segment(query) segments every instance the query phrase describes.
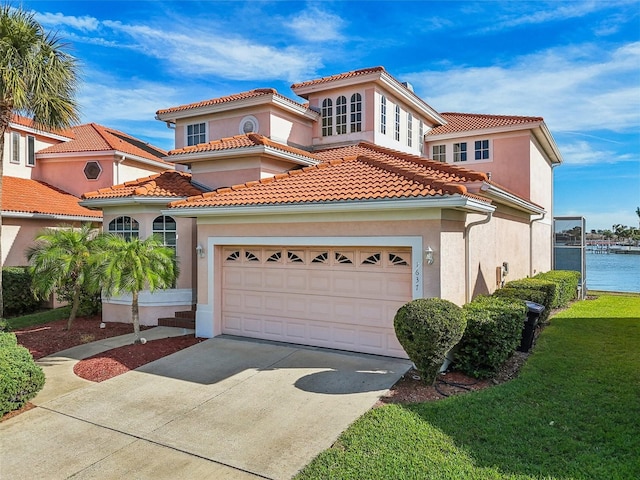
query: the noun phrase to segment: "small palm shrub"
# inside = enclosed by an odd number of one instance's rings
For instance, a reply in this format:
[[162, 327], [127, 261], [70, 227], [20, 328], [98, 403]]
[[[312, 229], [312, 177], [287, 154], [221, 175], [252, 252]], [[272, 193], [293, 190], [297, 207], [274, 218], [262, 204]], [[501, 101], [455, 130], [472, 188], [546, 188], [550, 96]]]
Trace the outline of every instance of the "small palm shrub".
[[433, 384], [449, 350], [458, 343], [465, 329], [465, 320], [460, 307], [449, 301], [437, 298], [416, 299], [401, 307], [396, 314], [394, 320], [394, 327], [398, 340], [417, 368], [426, 383]]
[[479, 296], [470, 303], [463, 306], [463, 311], [466, 321], [466, 328], [456, 351], [454, 360], [456, 368], [469, 375], [478, 378], [488, 378], [494, 376], [515, 351], [520, 343], [526, 318], [526, 307], [523, 300], [486, 296]]
[[533, 278], [541, 280], [550, 281], [557, 284], [557, 294], [552, 308], [559, 308], [568, 306], [569, 302], [576, 298], [577, 289], [580, 279], [580, 273], [576, 271], [564, 270], [554, 270], [538, 274]]
[[15, 333], [0, 333], [0, 416], [20, 408], [40, 391], [44, 385], [45, 379], [42, 369], [34, 362], [33, 358], [27, 349], [17, 344]]

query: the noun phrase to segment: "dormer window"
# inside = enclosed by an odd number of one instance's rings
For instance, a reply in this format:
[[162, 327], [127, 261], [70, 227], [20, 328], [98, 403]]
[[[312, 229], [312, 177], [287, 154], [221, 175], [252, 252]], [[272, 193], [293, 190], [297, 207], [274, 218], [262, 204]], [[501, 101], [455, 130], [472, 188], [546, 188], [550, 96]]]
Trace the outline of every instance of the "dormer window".
[[191, 146], [200, 144], [206, 142], [206, 123], [198, 123], [198, 124], [187, 125], [187, 146]]
[[351, 96], [350, 103], [350, 132], [360, 132], [362, 127], [361, 128], [362, 120], [362, 96], [358, 93], [356, 93]]
[[345, 96], [339, 96], [336, 101], [336, 134], [347, 134], [347, 100]]
[[331, 99], [327, 98], [323, 100], [322, 105], [321, 113], [322, 119], [322, 136], [331, 136], [333, 133], [333, 104]]

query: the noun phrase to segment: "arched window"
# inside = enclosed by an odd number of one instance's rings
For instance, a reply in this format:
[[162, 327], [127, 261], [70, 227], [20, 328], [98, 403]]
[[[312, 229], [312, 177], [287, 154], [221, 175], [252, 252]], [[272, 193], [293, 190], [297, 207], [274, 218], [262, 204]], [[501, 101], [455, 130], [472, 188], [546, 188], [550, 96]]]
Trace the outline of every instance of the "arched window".
[[386, 134], [386, 126], [387, 108], [387, 104], [386, 97], [381, 95], [380, 123], [380, 131], [382, 134]]
[[165, 246], [172, 248], [175, 253], [177, 242], [177, 229], [175, 220], [169, 216], [157, 216], [153, 223], [153, 233], [159, 235], [162, 239]]
[[322, 105], [321, 113], [322, 117], [322, 136], [329, 136], [333, 135], [333, 105], [331, 99], [328, 98], [323, 100]]
[[347, 134], [347, 100], [345, 96], [339, 96], [336, 101], [336, 134]]
[[139, 223], [134, 219], [128, 216], [122, 216], [114, 219], [110, 221], [108, 228], [108, 232], [116, 234], [121, 235], [127, 240], [130, 240], [132, 238], [138, 238], [139, 234]]
[[362, 112], [362, 96], [358, 93], [356, 93], [351, 96], [350, 103], [350, 132], [361, 132]]

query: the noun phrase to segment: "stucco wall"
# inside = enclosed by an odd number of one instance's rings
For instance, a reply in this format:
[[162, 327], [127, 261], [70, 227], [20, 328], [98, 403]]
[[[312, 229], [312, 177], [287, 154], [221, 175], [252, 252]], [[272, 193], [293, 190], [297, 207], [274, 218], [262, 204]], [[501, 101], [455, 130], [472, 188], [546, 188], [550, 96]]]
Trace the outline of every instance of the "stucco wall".
[[[32, 178], [46, 182], [74, 195], [80, 197], [84, 192], [92, 191], [111, 186], [113, 185], [113, 156], [109, 155], [103, 156], [91, 156], [56, 158], [50, 158], [39, 160], [37, 169]], [[88, 180], [83, 172], [87, 162], [98, 162], [102, 170], [99, 176], [96, 180]]]
[[3, 161], [3, 175], [21, 178], [33, 178], [34, 172], [39, 168], [39, 163], [37, 159], [34, 167], [26, 165], [27, 151], [27, 145], [26, 136], [30, 135], [35, 137], [35, 149], [36, 153], [40, 150], [52, 145], [61, 142], [58, 140], [54, 140], [37, 134], [16, 130], [20, 135], [19, 148], [19, 163], [14, 163], [10, 161], [10, 157], [12, 149], [11, 136], [11, 131], [7, 130], [5, 137]]

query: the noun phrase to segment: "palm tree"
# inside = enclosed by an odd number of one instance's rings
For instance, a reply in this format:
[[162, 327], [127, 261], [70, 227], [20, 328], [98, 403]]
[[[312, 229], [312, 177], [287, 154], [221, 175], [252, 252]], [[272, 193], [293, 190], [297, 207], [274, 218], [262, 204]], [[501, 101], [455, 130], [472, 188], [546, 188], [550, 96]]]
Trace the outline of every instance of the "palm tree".
[[123, 293], [132, 295], [132, 322], [134, 327], [135, 343], [140, 343], [140, 330], [138, 301], [140, 292], [148, 288], [152, 292], [158, 289], [171, 288], [179, 273], [178, 267], [173, 248], [164, 246], [161, 236], [153, 235], [144, 240], [135, 237], [128, 240], [118, 234], [105, 234], [99, 238], [98, 254], [96, 258], [96, 262], [98, 269], [97, 274], [101, 280], [104, 295], [108, 297]]
[[[66, 45], [61, 42], [57, 36], [47, 33], [35, 19], [33, 14], [6, 4], [0, 6], [0, 193], [2, 189], [5, 133], [13, 114], [18, 113], [32, 118], [35, 126], [41, 129], [55, 129], [66, 128], [79, 121], [78, 109], [74, 97], [77, 81], [77, 64], [75, 59], [66, 52]], [[2, 282], [0, 274], [0, 319], [3, 311]], [[0, 236], [2, 228], [1, 206], [0, 208]], [[0, 268], [2, 265], [2, 252], [0, 246]]]
[[91, 292], [100, 291], [97, 282], [91, 274], [92, 247], [95, 241], [95, 231], [89, 223], [83, 224], [81, 228], [65, 227], [58, 229], [48, 228], [37, 236], [33, 245], [27, 249], [27, 257], [30, 263], [30, 271], [32, 275], [32, 286], [37, 295], [42, 298], [48, 298], [54, 290], [60, 289], [67, 285], [71, 287], [72, 296], [71, 307], [66, 329], [70, 329], [78, 311], [81, 293], [85, 290]]

